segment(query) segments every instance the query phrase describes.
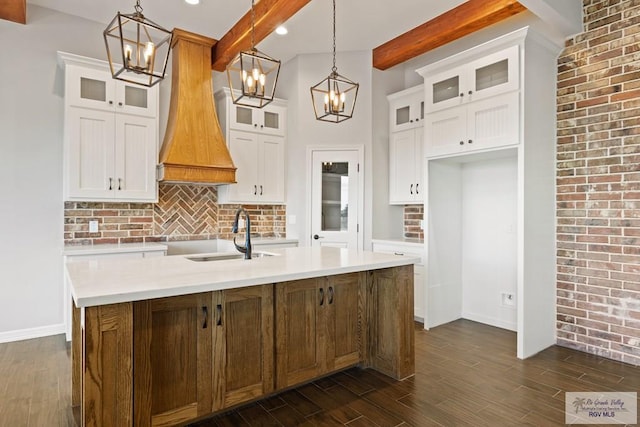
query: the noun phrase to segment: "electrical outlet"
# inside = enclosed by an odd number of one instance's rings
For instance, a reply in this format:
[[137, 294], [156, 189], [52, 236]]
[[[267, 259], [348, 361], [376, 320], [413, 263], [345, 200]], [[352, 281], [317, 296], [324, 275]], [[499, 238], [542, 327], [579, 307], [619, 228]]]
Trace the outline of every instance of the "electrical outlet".
[[424, 220], [420, 220], [420, 229], [424, 230]]
[[515, 294], [507, 292], [503, 292], [501, 295], [502, 305], [505, 306], [509, 307], [513, 307], [516, 305], [516, 301]]
[[92, 220], [90, 221], [89, 222], [89, 232], [92, 233], [96, 233], [99, 231], [98, 226], [98, 221], [96, 220]]

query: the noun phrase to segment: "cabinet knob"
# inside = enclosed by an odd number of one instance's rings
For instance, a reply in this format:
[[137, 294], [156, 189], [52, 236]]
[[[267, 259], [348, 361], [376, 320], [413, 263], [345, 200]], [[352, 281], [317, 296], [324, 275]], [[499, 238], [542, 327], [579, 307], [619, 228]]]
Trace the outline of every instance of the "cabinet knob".
[[254, 124], [254, 127], [257, 128], [257, 124]]
[[460, 93], [460, 97], [463, 97], [464, 95], [464, 93]]
[[421, 119], [418, 118], [416, 118], [415, 121], [417, 122]]
[[459, 143], [460, 145], [464, 145], [464, 141], [460, 141]]
[[120, 106], [123, 106], [123, 103], [122, 102], [118, 102], [119, 107]]
[[260, 125], [261, 130], [263, 127], [264, 129], [264, 125]]
[[470, 144], [474, 143], [473, 142], [473, 140], [469, 139], [468, 142]]
[[411, 118], [410, 123], [413, 123], [414, 120], [412, 119]]
[[469, 90], [468, 93], [470, 95], [472, 95], [473, 91]]
[[109, 105], [113, 105], [113, 101], [111, 100], [108, 101]]

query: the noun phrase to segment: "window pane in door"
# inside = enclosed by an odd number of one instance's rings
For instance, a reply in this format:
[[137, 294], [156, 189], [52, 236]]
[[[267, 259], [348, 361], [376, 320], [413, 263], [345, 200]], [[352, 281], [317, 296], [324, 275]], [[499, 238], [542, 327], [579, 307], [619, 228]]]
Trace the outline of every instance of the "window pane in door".
[[322, 183], [322, 218], [321, 225], [322, 231], [348, 231], [348, 203], [349, 197], [348, 190], [349, 186], [348, 167], [348, 162], [323, 162]]
[[509, 78], [508, 73], [508, 60], [505, 59], [496, 63], [480, 68], [476, 69], [476, 90], [478, 91], [502, 84], [507, 83]]
[[434, 104], [454, 98], [459, 96], [459, 78], [460, 77], [456, 76], [433, 84], [433, 98], [432, 103]]
[[264, 114], [264, 126], [268, 128], [277, 129], [279, 128], [279, 115], [276, 113], [265, 111]]
[[106, 82], [104, 81], [81, 77], [80, 86], [80, 97], [84, 99], [94, 100], [99, 101], [106, 101]]
[[132, 106], [142, 108], [147, 108], [147, 97], [148, 91], [143, 88], [130, 86], [126, 85], [125, 88], [125, 104], [128, 106]]
[[394, 124], [399, 125], [404, 124], [409, 122], [410, 118], [410, 106], [407, 106], [396, 109], [396, 123]]
[[236, 106], [236, 121], [237, 123], [250, 125], [253, 124], [252, 114], [253, 114], [252, 110], [249, 108], [247, 108]]

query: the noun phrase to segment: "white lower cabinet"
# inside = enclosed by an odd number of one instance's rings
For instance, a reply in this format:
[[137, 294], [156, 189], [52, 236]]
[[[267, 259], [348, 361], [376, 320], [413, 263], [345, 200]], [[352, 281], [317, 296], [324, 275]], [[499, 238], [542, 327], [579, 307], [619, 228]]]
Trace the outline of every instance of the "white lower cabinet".
[[425, 255], [425, 248], [424, 243], [420, 243], [392, 240], [374, 240], [372, 242], [372, 251], [376, 252], [394, 254], [400, 256], [420, 257], [420, 263], [414, 265], [414, 317], [421, 322], [425, 320], [425, 278], [426, 278], [424, 261]]
[[[167, 246], [162, 244], [133, 244], [113, 245], [106, 245], [71, 247], [65, 249], [63, 257], [63, 264], [78, 262], [85, 262], [110, 259], [120, 259], [147, 258], [165, 256], [167, 252]], [[71, 331], [72, 301], [71, 291], [68, 279], [66, 273], [66, 269], [63, 265], [64, 279], [64, 299], [63, 303], [64, 311], [65, 332], [67, 341], [71, 341]]]

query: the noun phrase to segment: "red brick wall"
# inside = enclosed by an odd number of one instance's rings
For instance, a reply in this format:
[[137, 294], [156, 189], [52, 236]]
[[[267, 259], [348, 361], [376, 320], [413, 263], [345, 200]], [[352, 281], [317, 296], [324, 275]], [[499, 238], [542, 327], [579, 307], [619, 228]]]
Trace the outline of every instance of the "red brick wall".
[[640, 0], [584, 0], [584, 32], [568, 40], [558, 62], [557, 119], [558, 130], [557, 161], [557, 255], [558, 265], [557, 288], [557, 343], [561, 345], [640, 366]]
[[403, 209], [403, 238], [418, 239], [424, 240], [424, 231], [421, 227], [420, 224], [424, 217], [424, 205], [405, 205]]
[[[231, 228], [235, 212], [239, 205], [217, 205], [217, 187], [187, 185], [159, 184], [159, 203], [71, 202], [65, 202], [64, 223], [64, 245], [78, 245], [152, 242], [178, 240], [211, 239], [219, 238], [226, 239], [231, 238]], [[278, 205], [245, 205], [252, 219], [252, 233], [261, 237], [286, 237], [286, 207]], [[89, 233], [89, 220], [98, 220], [98, 233]]]

